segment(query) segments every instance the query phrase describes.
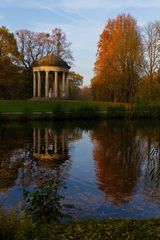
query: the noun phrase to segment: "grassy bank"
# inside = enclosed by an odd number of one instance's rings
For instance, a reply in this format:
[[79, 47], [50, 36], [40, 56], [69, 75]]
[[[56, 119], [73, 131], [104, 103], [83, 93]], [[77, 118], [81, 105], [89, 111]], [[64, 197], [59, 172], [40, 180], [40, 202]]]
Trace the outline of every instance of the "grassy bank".
[[61, 119], [59, 118], [65, 119], [69, 119], [73, 118], [77, 119], [96, 118], [127, 118], [131, 119], [144, 118], [160, 118], [160, 102], [153, 102], [155, 103], [149, 102], [148, 103], [138, 102], [133, 104], [115, 103], [104, 102], [84, 101], [73, 101], [69, 100], [65, 101], [40, 101], [22, 100], [8, 101], [0, 100], [0, 119], [16, 119], [25, 120], [30, 119], [34, 120], [38, 119]]
[[160, 219], [154, 220], [145, 220], [147, 221], [139, 220], [111, 220], [113, 219], [105, 220], [94, 220], [80, 221], [61, 224], [59, 223], [41, 224], [35, 223], [29, 220], [22, 218], [17, 218], [13, 215], [5, 219], [1, 217], [0, 222], [0, 239], [3, 240], [9, 239], [16, 240], [30, 240], [34, 239], [41, 240], [47, 239], [49, 240], [53, 239], [58, 240], [82, 240], [80, 239], [87, 240], [91, 239], [102, 240], [108, 239], [127, 240], [139, 240], [143, 239], [148, 240], [155, 240], [160, 239]]
[[5, 112], [3, 113], [10, 112], [10, 113], [17, 112], [25, 112], [23, 111], [27, 109], [30, 110], [32, 112], [52, 112], [55, 106], [60, 105], [67, 112], [80, 109], [80, 108], [88, 106], [89, 107], [96, 107], [101, 111], [105, 111], [109, 103], [105, 102], [101, 102], [85, 101], [62, 100], [56, 101], [40, 101], [22, 100], [0, 100], [0, 112]]
[[41, 101], [21, 100], [17, 100], [11, 101], [1, 100], [0, 103], [0, 111], [1, 115], [0, 118], [2, 119], [6, 118], [13, 119], [18, 119], [22, 120], [29, 119], [44, 119], [69, 118], [83, 118], [89, 118], [102, 117], [106, 115], [107, 109], [108, 107], [113, 106], [119, 106], [119, 104], [111, 104], [107, 102], [82, 101], [69, 101], [71, 100], [63, 101]]

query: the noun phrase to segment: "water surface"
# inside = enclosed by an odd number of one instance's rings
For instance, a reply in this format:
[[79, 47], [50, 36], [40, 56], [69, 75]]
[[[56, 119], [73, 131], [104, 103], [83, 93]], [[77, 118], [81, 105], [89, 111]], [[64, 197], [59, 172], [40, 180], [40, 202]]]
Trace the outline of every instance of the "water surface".
[[[158, 122], [148, 121], [135, 122], [113, 121], [97, 122], [93, 121], [67, 122], [62, 121], [51, 123], [30, 123], [26, 125], [14, 123], [7, 125], [0, 125], [0, 205], [5, 213], [14, 208], [20, 209], [22, 200], [22, 193], [24, 188], [33, 191], [35, 186], [39, 186], [44, 180], [44, 172], [46, 175], [53, 175], [57, 180], [61, 194], [65, 197], [65, 202], [74, 204], [75, 208], [71, 211], [73, 218], [104, 218], [108, 217], [139, 218], [145, 219], [153, 217], [160, 217], [160, 128]], [[67, 186], [64, 190], [63, 185]], [[43, 175], [38, 174], [43, 172]]]

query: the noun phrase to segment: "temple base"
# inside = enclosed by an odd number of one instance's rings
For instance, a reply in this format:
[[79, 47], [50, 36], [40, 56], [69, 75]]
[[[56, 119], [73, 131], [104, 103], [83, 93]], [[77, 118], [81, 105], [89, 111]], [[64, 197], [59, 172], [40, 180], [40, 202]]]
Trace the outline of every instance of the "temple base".
[[50, 98], [48, 97], [49, 98], [45, 97], [34, 97], [29, 100], [36, 101], [50, 101], [63, 100], [67, 100], [70, 98], [68, 97], [59, 97], [55, 98], [55, 97]]

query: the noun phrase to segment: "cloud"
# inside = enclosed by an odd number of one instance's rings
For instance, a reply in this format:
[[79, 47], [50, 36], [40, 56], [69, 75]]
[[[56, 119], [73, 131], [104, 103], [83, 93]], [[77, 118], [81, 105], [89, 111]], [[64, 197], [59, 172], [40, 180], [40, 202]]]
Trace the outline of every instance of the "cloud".
[[[154, 20], [155, 16], [159, 16], [160, 0], [112, 0], [22, 0], [0, 0], [0, 7], [3, 11], [1, 15], [8, 12], [8, 7], [12, 12], [12, 8], [17, 12], [25, 13], [27, 9], [32, 9], [31, 16], [34, 12], [33, 19], [32, 17], [24, 22], [21, 15], [22, 24], [26, 23], [26, 27], [29, 23], [33, 31], [43, 31], [50, 32], [52, 28], [59, 27], [67, 34], [67, 38], [73, 43], [71, 48], [72, 48], [75, 61], [75, 65], [74, 69], [85, 77], [87, 83], [93, 74], [93, 67], [96, 56], [97, 47], [97, 43], [99, 39], [99, 36], [103, 29], [107, 18], [112, 17], [114, 18], [117, 14], [124, 12], [129, 12], [134, 15], [138, 20], [138, 24], [143, 25], [147, 21]], [[151, 14], [151, 10], [155, 14]], [[5, 8], [5, 12], [3, 9]]]
[[39, 9], [39, 8], [54, 10], [72, 11], [76, 11], [88, 9], [102, 9], [106, 8], [107, 9], [128, 8], [155, 8], [160, 7], [160, 0], [153, 0], [155, 1], [147, 0], [137, 0], [139, 1], [131, 0], [111, 0], [113, 1], [107, 0], [77, 0], [79, 1], [73, 0], [22, 0], [24, 1], [18, 0], [0, 0], [0, 5], [4, 7], [11, 7], [15, 6], [16, 7], [35, 8]]

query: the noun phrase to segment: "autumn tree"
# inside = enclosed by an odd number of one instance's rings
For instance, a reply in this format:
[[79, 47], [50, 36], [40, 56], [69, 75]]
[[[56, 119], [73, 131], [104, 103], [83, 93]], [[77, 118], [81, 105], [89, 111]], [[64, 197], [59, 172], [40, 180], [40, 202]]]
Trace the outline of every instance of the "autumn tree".
[[83, 82], [83, 76], [82, 76], [78, 73], [71, 71], [73, 72], [70, 72], [68, 77], [69, 79], [69, 95], [71, 99], [75, 99], [79, 97], [80, 90]]
[[152, 76], [145, 74], [142, 79], [139, 83], [135, 96], [135, 100], [138, 101], [146, 101], [144, 102], [152, 101], [156, 101], [160, 96], [160, 85], [158, 79], [158, 73], [156, 72], [152, 74]]
[[17, 64], [18, 59], [19, 55], [15, 38], [14, 39], [14, 34], [9, 31], [4, 25], [0, 29], [0, 98], [6, 99], [8, 98], [15, 97], [17, 92], [20, 89], [17, 89], [17, 84], [21, 84], [22, 76], [20, 70]]
[[98, 44], [97, 56], [94, 69], [95, 75], [92, 81], [92, 87], [93, 93], [96, 99], [120, 101], [124, 101], [128, 102], [134, 96], [138, 83], [141, 72], [142, 58], [142, 45], [140, 33], [139, 33], [136, 21], [132, 16], [123, 14], [118, 16], [114, 20], [109, 19], [100, 37]]
[[92, 100], [92, 95], [91, 86], [84, 86], [80, 89], [79, 98], [82, 100]]

